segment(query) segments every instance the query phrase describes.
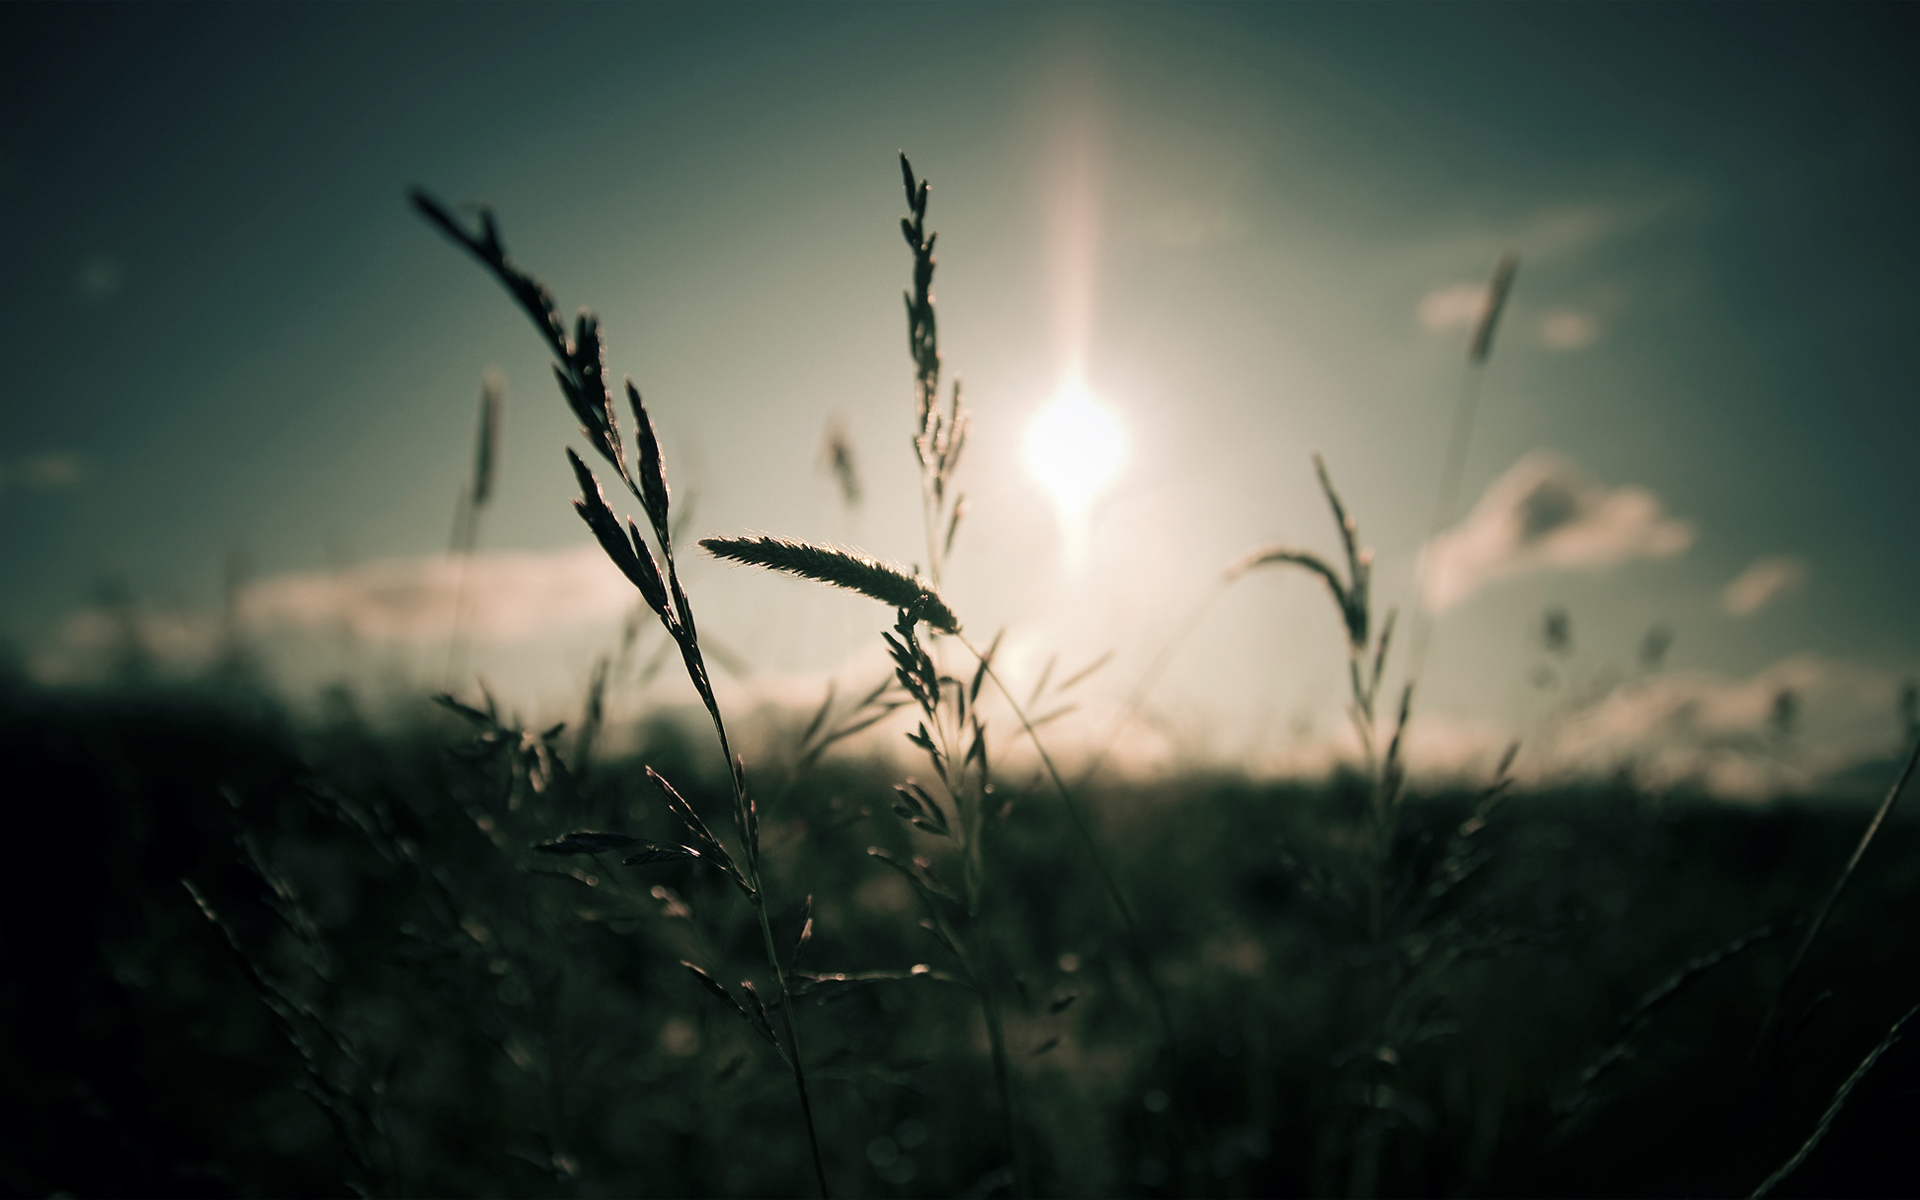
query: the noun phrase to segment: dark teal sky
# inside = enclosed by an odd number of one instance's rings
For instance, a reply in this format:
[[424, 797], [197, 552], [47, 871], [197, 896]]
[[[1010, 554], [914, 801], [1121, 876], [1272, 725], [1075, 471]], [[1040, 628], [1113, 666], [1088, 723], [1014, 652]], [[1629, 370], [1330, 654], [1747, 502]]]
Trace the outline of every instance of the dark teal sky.
[[[849, 540], [900, 561], [921, 558], [910, 456], [896, 148], [933, 180], [943, 348], [976, 407], [976, 441], [963, 474], [976, 503], [949, 585], [971, 626], [1012, 625], [1035, 661], [1120, 647], [1111, 684], [1128, 685], [1220, 566], [1255, 544], [1282, 539], [1332, 549], [1306, 456], [1323, 450], [1380, 558], [1385, 598], [1408, 599], [1460, 372], [1463, 330], [1422, 325], [1422, 299], [1481, 279], [1501, 248], [1521, 253], [1520, 279], [1489, 372], [1463, 502], [1535, 450], [1555, 451], [1607, 487], [1640, 486], [1694, 533], [1685, 552], [1596, 570], [1538, 570], [1488, 585], [1442, 618], [1427, 689], [1433, 711], [1527, 728], [1543, 721], [1529, 633], [1549, 603], [1573, 612], [1581, 673], [1626, 663], [1651, 621], [1676, 629], [1672, 666], [1721, 699], [1784, 660], [1810, 653], [1848, 723], [1920, 664], [1916, 366], [1920, 100], [1912, 81], [1910, 8], [1777, 5], [495, 6], [0, 6], [0, 398], [0, 629], [34, 655], [54, 654], [100, 578], [122, 578], [156, 612], [212, 611], [228, 546], [244, 546], [256, 579], [443, 550], [483, 369], [501, 367], [512, 393], [500, 491], [482, 543], [540, 553], [582, 544], [559, 451], [571, 434], [533, 334], [493, 285], [406, 210], [406, 186], [493, 203], [518, 260], [608, 323], [612, 365], [649, 393], [677, 477], [698, 482], [700, 533], [756, 529]], [[1049, 211], [1071, 113], [1088, 133], [1101, 205], [1088, 382], [1127, 426], [1134, 453], [1097, 514], [1089, 568], [1070, 578], [1043, 497], [1019, 467], [1018, 439], [1060, 370]], [[1336, 726], [1341, 664], [1324, 598], [1279, 576], [1246, 580], [1216, 608], [1159, 693], [1170, 722], [1223, 727], [1215, 752], [1273, 751], [1307, 723]], [[883, 614], [742, 572], [701, 566], [694, 585], [710, 625], [771, 677], [830, 670]], [[483, 665], [535, 696], [573, 685], [610, 623], [563, 643], [483, 650]], [[836, 412], [851, 428], [871, 499], [850, 522], [816, 466], [821, 429]], [[1757, 558], [1796, 561], [1805, 583], [1746, 618], [1726, 613], [1721, 590]]]

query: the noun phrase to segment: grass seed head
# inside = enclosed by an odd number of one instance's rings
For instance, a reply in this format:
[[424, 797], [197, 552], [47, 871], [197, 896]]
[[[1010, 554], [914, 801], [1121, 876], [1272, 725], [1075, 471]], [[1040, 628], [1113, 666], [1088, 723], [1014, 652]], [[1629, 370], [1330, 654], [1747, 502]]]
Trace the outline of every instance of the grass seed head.
[[491, 496], [497, 464], [503, 404], [505, 396], [504, 377], [497, 371], [489, 370], [484, 378], [475, 448], [475, 462], [470, 502], [477, 508], [484, 505]]
[[582, 491], [581, 497], [573, 502], [575, 510], [593, 533], [606, 554], [640, 591], [647, 604], [672, 628], [667, 602], [667, 591], [658, 566], [636, 526], [630, 521], [626, 530], [622, 530], [590, 468], [569, 448], [566, 452]]
[[669, 520], [670, 494], [655, 430], [640, 394], [631, 381], [626, 380], [625, 388], [636, 424], [639, 482], [642, 501], [663, 551], [670, 554], [671, 540], [671, 526]]
[[943, 632], [956, 633], [961, 629], [956, 615], [927, 581], [897, 566], [851, 551], [828, 545], [800, 542], [768, 535], [704, 538], [699, 545], [718, 558], [766, 568], [855, 591], [909, 614]]
[[1511, 252], [1505, 252], [1498, 258], [1489, 282], [1486, 302], [1470, 343], [1469, 360], [1474, 365], [1484, 364], [1489, 357], [1494, 336], [1514, 280], [1518, 265], [1518, 257]]
[[576, 831], [569, 833], [554, 841], [536, 845], [532, 848], [538, 852], [553, 855], [591, 855], [609, 851], [625, 850], [647, 844], [644, 840], [630, 835], [593, 831]]

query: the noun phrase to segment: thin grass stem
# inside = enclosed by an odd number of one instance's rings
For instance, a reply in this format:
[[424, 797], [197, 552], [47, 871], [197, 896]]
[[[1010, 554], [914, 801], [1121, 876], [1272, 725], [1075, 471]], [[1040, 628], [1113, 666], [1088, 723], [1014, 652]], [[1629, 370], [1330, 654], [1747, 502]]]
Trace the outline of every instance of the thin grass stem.
[[[574, 505], [610, 558], [635, 586], [680, 650], [685, 668], [711, 719], [732, 783], [735, 826], [744, 848], [744, 887], [759, 917], [768, 963], [778, 984], [790, 1060], [822, 1197], [828, 1189], [792, 1013], [792, 998], [766, 916], [756, 810], [747, 795], [743, 760], [733, 753], [703, 655], [693, 608], [678, 576], [673, 546], [670, 494], [657, 436], [640, 391], [628, 380], [624, 389], [634, 418], [635, 460], [631, 466], [605, 370], [605, 345], [597, 317], [582, 309], [570, 339], [548, 288], [510, 262], [490, 210], [482, 210], [479, 234], [467, 231], [445, 206], [417, 189], [410, 196], [421, 214], [480, 261], [535, 323], [555, 358], [555, 371], [563, 396], [594, 450], [609, 464], [647, 515], [664, 566], [664, 577], [636, 523], [629, 519], [625, 531], [609, 507], [592, 470], [569, 448], [568, 455], [583, 495]], [[474, 508], [484, 501], [491, 481], [491, 425], [485, 408], [473, 495]]]
[[809, 1140], [817, 1183], [823, 1200], [831, 1194], [825, 1174], [801, 1056], [801, 1050], [792, 1013], [792, 1000], [785, 972], [780, 963], [763, 897], [760, 891], [756, 870], [754, 904], [768, 961], [774, 972], [780, 993], [782, 1018], [790, 1056], [790, 1063]]
[[1897, 802], [1920, 763], [1920, 739], [1916, 739], [1903, 768], [1867, 827], [1832, 888], [1816, 912], [1777, 989], [1755, 1046], [1756, 1054], [1772, 1032], [1789, 987], [1805, 960], [1809, 951], [1866, 852]]
[[1098, 844], [1083, 810], [1012, 691], [999, 676], [988, 659], [962, 635], [956, 634], [956, 638], [981, 664], [1009, 705], [1039, 755], [1096, 867], [1104, 888], [1121, 916], [1131, 955], [1153, 998], [1166, 1047], [1171, 1051], [1177, 1042], [1174, 1026], [1166, 997], [1152, 969], [1133, 910]]
[[1906, 1026], [1920, 1011], [1920, 1006], [1915, 1006], [1897, 1020], [1880, 1042], [1874, 1047], [1838, 1090], [1810, 1136], [1792, 1156], [1761, 1183], [1751, 1194], [1752, 1200], [1761, 1200], [1803, 1164], [1823, 1140], [1854, 1090], [1884, 1055], [1898, 1041]]
[[477, 524], [477, 514], [470, 494], [463, 488], [457, 504], [449, 552], [458, 567], [452, 628], [449, 640], [448, 657], [442, 691], [455, 692], [464, 670], [470, 563]]
[[1142, 675], [1103, 735], [1087, 765], [1082, 771], [1077, 786], [1082, 789], [1087, 787], [1105, 761], [1114, 741], [1126, 724], [1138, 712], [1152, 688], [1172, 662], [1178, 651], [1197, 629], [1206, 614], [1231, 583], [1231, 577], [1222, 576], [1206, 591], [1181, 622]]
[[1417, 678], [1422, 670], [1432, 639], [1433, 615], [1425, 597], [1433, 550], [1439, 537], [1452, 521], [1463, 477], [1485, 370], [1478, 364], [1470, 363], [1465, 372], [1456, 405], [1426, 547], [1417, 575], [1414, 619], [1409, 651], [1408, 669], [1410, 678]]
[[[1449, 437], [1427, 545], [1429, 552], [1452, 519], [1463, 478], [1491, 347], [1518, 265], [1518, 258], [1510, 252], [1499, 257], [1488, 284], [1487, 302], [1472, 337]], [[1419, 573], [1414, 620], [1409, 657], [1408, 679], [1419, 679], [1432, 638], [1432, 615], [1423, 597], [1429, 561], [1423, 560]]]

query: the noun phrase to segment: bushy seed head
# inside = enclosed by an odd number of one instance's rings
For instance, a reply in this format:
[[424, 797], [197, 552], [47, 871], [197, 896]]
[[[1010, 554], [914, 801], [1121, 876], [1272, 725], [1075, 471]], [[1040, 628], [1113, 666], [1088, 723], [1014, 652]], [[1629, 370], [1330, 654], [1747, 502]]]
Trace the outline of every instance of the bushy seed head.
[[764, 535], [705, 539], [699, 544], [715, 557], [764, 567], [855, 591], [907, 613], [941, 631], [957, 634], [960, 627], [955, 614], [927, 581], [898, 567], [846, 549]]

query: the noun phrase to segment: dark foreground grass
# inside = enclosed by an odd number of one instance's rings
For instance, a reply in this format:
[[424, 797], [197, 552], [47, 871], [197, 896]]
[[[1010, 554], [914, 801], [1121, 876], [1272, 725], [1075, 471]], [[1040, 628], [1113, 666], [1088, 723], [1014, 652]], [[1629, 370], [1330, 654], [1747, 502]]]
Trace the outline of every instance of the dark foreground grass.
[[[814, 1176], [789, 1077], [755, 1028], [703, 992], [679, 960], [705, 962], [725, 984], [765, 974], [760, 931], [719, 871], [692, 861], [626, 869], [613, 856], [556, 858], [530, 848], [572, 829], [677, 837], [636, 758], [598, 764], [587, 786], [569, 768], [570, 735], [520, 731], [428, 707], [372, 724], [344, 694], [304, 721], [246, 687], [46, 691], [16, 682], [0, 690], [0, 742], [13, 853], [0, 924], [0, 1189], [18, 1195], [764, 1195], [809, 1193]], [[1364, 884], [1368, 793], [1361, 779], [1308, 788], [1220, 775], [1093, 789], [1086, 799], [1134, 902], [1177, 1028], [1170, 1064], [1147, 992], [1057, 801], [1040, 780], [1003, 774], [986, 920], [1018, 986], [1005, 1023], [1028, 1175], [1043, 1195], [1746, 1195], [1788, 1160], [1920, 990], [1910, 915], [1920, 900], [1920, 823], [1895, 811], [1796, 976], [1765, 1054], [1753, 1049], [1800, 933], [1869, 819], [1863, 808], [1807, 802], [1752, 809], [1610, 789], [1511, 797], [1463, 844], [1474, 796], [1410, 796], [1390, 858], [1395, 920], [1377, 937], [1350, 892]], [[762, 868], [773, 896], [812, 897], [812, 933], [789, 962], [829, 1182], [836, 1195], [981, 1195], [1013, 1187], [980, 1008], [915, 917], [912, 889], [866, 849], [911, 855], [913, 834], [890, 814], [899, 764], [829, 757], [802, 769], [767, 761]], [[1815, 1149], [1773, 1194], [1913, 1194], [1916, 1053], [1909, 1037], [1881, 1052]], [[664, 720], [645, 731], [645, 755], [712, 822], [730, 812], [730, 781], [700, 742]], [[805, 920], [799, 907], [771, 914], [786, 953]]]

